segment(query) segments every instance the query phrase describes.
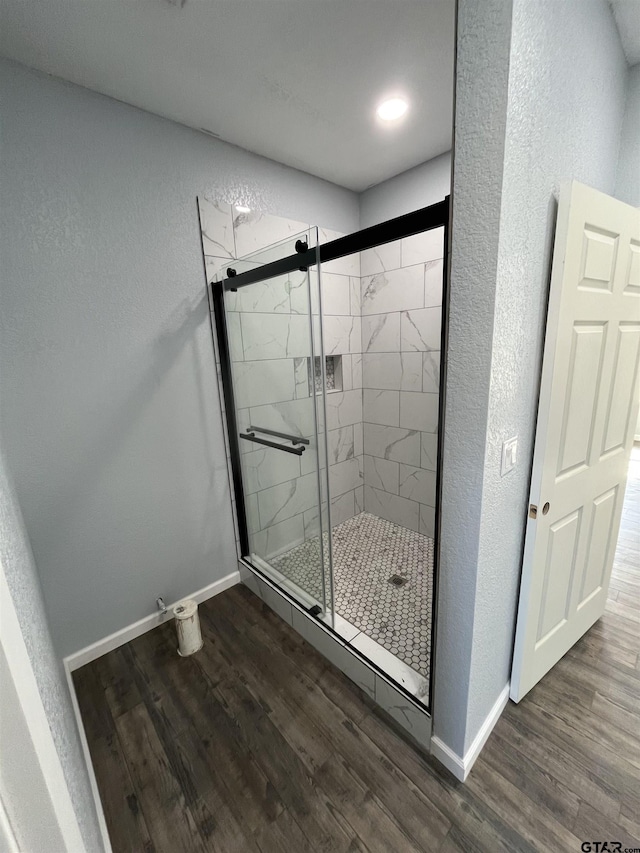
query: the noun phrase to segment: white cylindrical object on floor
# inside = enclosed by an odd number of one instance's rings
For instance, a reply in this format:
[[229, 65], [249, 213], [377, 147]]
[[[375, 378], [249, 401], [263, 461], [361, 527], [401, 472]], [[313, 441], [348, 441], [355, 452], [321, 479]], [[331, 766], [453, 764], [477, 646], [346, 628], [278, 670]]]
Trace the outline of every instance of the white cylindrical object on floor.
[[178, 641], [178, 654], [181, 656], [188, 656], [196, 652], [202, 648], [203, 643], [198, 613], [198, 606], [196, 602], [192, 600], [187, 600], [180, 603], [174, 607], [173, 612], [175, 619]]

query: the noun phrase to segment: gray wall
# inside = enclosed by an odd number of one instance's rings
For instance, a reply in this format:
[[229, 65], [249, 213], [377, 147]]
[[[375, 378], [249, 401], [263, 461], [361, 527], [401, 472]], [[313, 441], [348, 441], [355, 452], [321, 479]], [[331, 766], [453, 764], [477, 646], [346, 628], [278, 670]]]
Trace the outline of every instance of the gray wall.
[[[624, 105], [626, 65], [609, 5], [603, 0], [514, 0], [502, 188], [484, 183], [500, 173], [496, 125], [503, 111], [507, 35], [499, 22], [508, 4], [460, 2], [452, 270], [452, 309], [445, 458], [445, 530], [446, 556], [445, 607], [438, 612], [451, 646], [453, 619], [464, 624], [460, 645], [471, 642], [468, 688], [456, 676], [452, 661], [438, 659], [438, 702], [467, 709], [465, 715], [435, 716], [436, 734], [457, 751], [467, 749], [509, 678], [535, 420], [545, 310], [558, 189], [561, 181], [573, 178], [613, 194]], [[500, 456], [503, 439], [519, 436], [519, 466], [508, 475], [500, 478]], [[482, 144], [482, 127], [492, 126], [488, 151]], [[487, 53], [490, 32], [499, 36], [495, 52]], [[467, 590], [476, 588], [474, 607]], [[484, 296], [479, 307], [471, 293]], [[496, 109], [489, 122], [486, 108]], [[495, 240], [500, 216], [499, 244]]]
[[240, 196], [251, 207], [349, 232], [358, 228], [357, 195], [99, 95], [0, 60], [2, 114], [0, 251], [2, 256], [0, 389], [5, 444], [38, 568], [56, 650], [63, 657], [151, 613], [158, 594], [170, 602], [208, 584], [235, 569], [235, 548], [195, 200], [200, 192], [232, 202]]
[[[15, 493], [8, 476], [4, 458], [0, 448], [0, 557], [39, 691], [62, 767], [85, 845], [88, 853], [103, 850], [97, 818], [65, 676], [59, 659], [55, 653], [49, 631], [36, 569]], [[34, 839], [50, 811], [50, 804], [42, 802], [42, 814], [31, 814], [30, 827], [16, 827], [17, 831], [24, 830], [25, 838]], [[8, 737], [11, 730], [16, 738], [25, 733], [19, 726], [11, 727], [16, 718], [3, 717], [3, 735]], [[11, 753], [7, 752], [3, 759], [3, 785], [12, 776]], [[3, 697], [3, 707], [7, 712], [13, 698], [10, 693]], [[34, 758], [29, 749], [23, 756], [25, 763]], [[7, 795], [18, 795], [20, 787], [5, 791]], [[37, 773], [32, 780], [32, 785], [38, 785]], [[24, 812], [23, 803], [17, 808], [19, 813]], [[3, 680], [3, 689], [11, 686]]]
[[441, 155], [366, 190], [360, 196], [360, 227], [364, 228], [403, 214], [440, 201], [450, 193], [451, 181], [451, 151]]
[[627, 80], [625, 112], [620, 143], [620, 151], [616, 179], [616, 197], [635, 206], [640, 206], [640, 62], [628, 69]]
[[[453, 205], [453, 241], [451, 262], [449, 343], [443, 467], [443, 505], [438, 599], [437, 648], [435, 680], [434, 734], [459, 755], [464, 753], [467, 730], [467, 709], [473, 636], [479, 538], [482, 510], [482, 473], [487, 423], [487, 399], [491, 378], [491, 349], [506, 116], [511, 13], [509, 1], [492, 0], [479, 4], [474, 0], [459, 0], [456, 84], [456, 128], [454, 146]], [[501, 626], [505, 635], [501, 645], [510, 645], [509, 626]]]

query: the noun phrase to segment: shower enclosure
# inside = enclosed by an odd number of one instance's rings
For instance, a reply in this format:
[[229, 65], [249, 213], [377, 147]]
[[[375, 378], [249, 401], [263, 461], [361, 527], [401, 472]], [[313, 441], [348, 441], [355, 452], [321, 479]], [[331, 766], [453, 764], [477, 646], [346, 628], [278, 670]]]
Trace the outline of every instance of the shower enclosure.
[[[243, 562], [339, 639], [353, 654], [365, 659], [428, 710], [431, 704], [431, 664], [439, 510], [439, 463], [442, 436], [444, 349], [446, 330], [441, 306], [446, 305], [446, 254], [449, 199], [376, 226], [319, 244], [318, 228], [308, 228], [266, 248], [225, 261], [212, 280], [210, 293], [225, 417], [240, 556]], [[356, 255], [373, 270], [397, 255], [398, 270], [378, 272], [364, 278], [333, 275], [337, 261]], [[440, 261], [422, 261], [416, 254], [421, 235], [427, 235]], [[332, 301], [337, 317], [326, 317], [323, 301], [330, 289]], [[363, 380], [359, 363], [366, 358]]]

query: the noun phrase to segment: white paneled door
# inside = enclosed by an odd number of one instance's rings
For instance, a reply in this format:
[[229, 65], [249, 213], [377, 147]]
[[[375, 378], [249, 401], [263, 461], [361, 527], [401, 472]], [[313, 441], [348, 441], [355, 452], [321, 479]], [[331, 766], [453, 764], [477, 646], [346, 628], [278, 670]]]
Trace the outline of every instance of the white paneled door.
[[603, 614], [617, 539], [629, 461], [637, 418], [640, 350], [640, 211], [583, 185], [572, 182], [560, 194], [539, 405], [510, 696], [517, 703]]

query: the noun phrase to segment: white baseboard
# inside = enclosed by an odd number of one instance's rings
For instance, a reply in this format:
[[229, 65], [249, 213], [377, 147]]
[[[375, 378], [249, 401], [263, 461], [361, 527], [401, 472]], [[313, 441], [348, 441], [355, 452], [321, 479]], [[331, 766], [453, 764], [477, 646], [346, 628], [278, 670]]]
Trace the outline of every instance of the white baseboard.
[[[88, 774], [103, 842], [105, 853], [112, 853], [112, 850], [89, 748], [71, 673], [75, 670], [152, 629], [171, 618], [170, 613], [177, 602], [167, 607], [168, 611], [166, 617], [156, 612], [94, 643], [63, 659], [63, 663]], [[241, 582], [239, 571], [235, 571], [184, 598], [194, 599], [198, 604]]]
[[63, 663], [74, 714], [82, 749], [83, 755], [89, 778], [90, 787], [96, 810], [99, 828], [105, 853], [113, 853], [112, 847], [107, 828], [106, 821], [88, 745], [86, 734], [79, 707], [71, 673], [66, 658]]
[[[177, 601], [167, 606], [167, 614], [163, 615], [157, 612], [145, 617], [94, 643], [64, 658], [63, 662], [66, 669], [71, 673], [77, 669], [160, 625], [171, 618], [171, 612]], [[185, 596], [179, 600], [192, 599], [199, 604], [241, 582], [239, 571], [235, 571], [190, 595]]]
[[498, 697], [469, 748], [462, 758], [435, 735], [431, 740], [431, 753], [459, 780], [464, 782], [505, 707], [509, 698], [510, 683], [506, 684]]

